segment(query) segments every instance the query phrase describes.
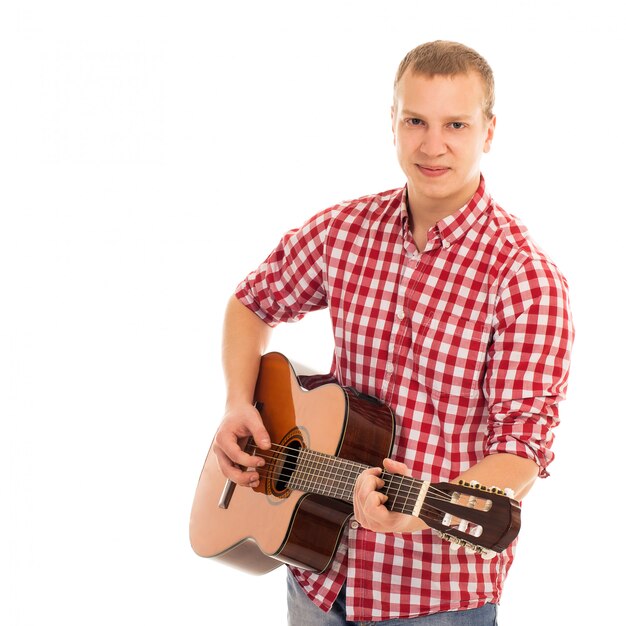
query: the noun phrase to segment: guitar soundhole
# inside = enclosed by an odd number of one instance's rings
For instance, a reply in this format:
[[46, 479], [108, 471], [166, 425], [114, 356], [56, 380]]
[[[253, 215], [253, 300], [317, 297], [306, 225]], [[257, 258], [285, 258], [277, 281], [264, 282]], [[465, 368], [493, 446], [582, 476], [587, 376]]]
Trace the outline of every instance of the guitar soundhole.
[[300, 452], [303, 447], [303, 441], [301, 433], [298, 429], [294, 429], [282, 439], [279, 449], [273, 460], [273, 466], [271, 475], [273, 479], [268, 481], [269, 490], [273, 496], [281, 498], [287, 497], [290, 493], [289, 482], [293, 474], [297, 468]]

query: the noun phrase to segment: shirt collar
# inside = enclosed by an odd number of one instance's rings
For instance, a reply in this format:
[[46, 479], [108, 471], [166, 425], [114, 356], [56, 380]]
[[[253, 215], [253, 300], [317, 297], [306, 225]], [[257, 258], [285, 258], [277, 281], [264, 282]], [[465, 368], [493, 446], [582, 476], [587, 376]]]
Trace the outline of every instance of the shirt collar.
[[[472, 198], [459, 210], [437, 222], [428, 232], [428, 242], [426, 250], [441, 246], [447, 248], [471, 229], [491, 204], [491, 197], [487, 190], [484, 178], [481, 174], [478, 188]], [[402, 198], [401, 210], [403, 229], [408, 229], [407, 190], [406, 185]]]

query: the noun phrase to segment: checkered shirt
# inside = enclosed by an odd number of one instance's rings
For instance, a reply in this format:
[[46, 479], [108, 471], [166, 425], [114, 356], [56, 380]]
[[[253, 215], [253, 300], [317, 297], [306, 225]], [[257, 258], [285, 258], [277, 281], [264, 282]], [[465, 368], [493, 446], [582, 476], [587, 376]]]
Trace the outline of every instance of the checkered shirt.
[[[552, 430], [559, 422], [557, 404], [565, 395], [573, 334], [565, 278], [529, 237], [525, 228], [491, 199], [482, 180], [470, 203], [430, 228], [425, 250], [418, 252], [409, 227], [405, 189], [398, 189], [342, 203], [317, 214], [301, 228], [287, 233], [267, 259], [238, 286], [237, 297], [269, 325], [300, 319], [307, 312], [328, 307], [336, 340], [332, 372], [340, 383], [384, 400], [396, 413], [397, 430], [393, 456], [407, 464], [413, 476], [435, 482], [451, 480], [490, 453], [510, 453], [535, 460], [543, 477], [551, 460]], [[348, 620], [379, 620], [423, 615], [443, 611], [474, 608], [500, 599], [504, 580], [513, 559], [515, 544], [491, 560], [453, 548], [430, 530], [413, 533], [375, 533], [349, 523], [331, 568], [320, 575], [292, 567], [295, 577], [313, 602], [327, 612], [345, 582]]]

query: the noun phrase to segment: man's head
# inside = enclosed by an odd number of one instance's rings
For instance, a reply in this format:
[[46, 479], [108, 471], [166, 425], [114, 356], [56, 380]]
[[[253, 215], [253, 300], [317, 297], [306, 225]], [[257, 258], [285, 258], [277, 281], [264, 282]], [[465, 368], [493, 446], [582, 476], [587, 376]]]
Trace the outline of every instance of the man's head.
[[392, 126], [399, 163], [407, 176], [409, 203], [412, 214], [427, 212], [433, 217], [449, 215], [468, 201], [476, 190], [480, 180], [480, 163], [482, 155], [490, 150], [496, 121], [492, 111], [494, 99], [493, 76], [490, 68], [480, 55], [463, 45], [451, 42], [435, 41], [420, 46], [409, 52], [398, 68], [394, 88], [394, 100], [392, 108]]
[[476, 72], [482, 80], [484, 91], [484, 97], [483, 110], [486, 120], [492, 120], [495, 100], [495, 87], [492, 69], [484, 58], [471, 48], [457, 42], [438, 40], [420, 45], [409, 52], [399, 65], [394, 82], [394, 102], [396, 102], [398, 84], [406, 71], [431, 77], [436, 75], [451, 76]]

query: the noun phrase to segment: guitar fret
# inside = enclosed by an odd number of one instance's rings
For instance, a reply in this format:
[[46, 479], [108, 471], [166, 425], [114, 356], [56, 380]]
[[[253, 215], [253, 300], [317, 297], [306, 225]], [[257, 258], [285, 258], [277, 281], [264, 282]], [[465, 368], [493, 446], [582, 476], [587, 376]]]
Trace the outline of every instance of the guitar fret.
[[324, 485], [321, 479], [322, 472], [320, 471], [322, 467], [320, 460], [319, 455], [314, 452], [311, 453], [312, 461], [312, 472], [310, 477], [311, 489], [312, 491], [315, 485], [315, 492], [325, 496], [324, 491]]
[[304, 480], [304, 476], [306, 476], [306, 470], [307, 458], [303, 449], [299, 454], [295, 469], [287, 485], [292, 489], [303, 491], [306, 491]]
[[[388, 474], [389, 478], [388, 483], [385, 484], [386, 490], [386, 494], [388, 498], [387, 506], [390, 510], [395, 511], [396, 509], [396, 501], [399, 491], [401, 483], [397, 476]], [[385, 474], [383, 472], [383, 477]]]
[[315, 491], [321, 495], [326, 495], [324, 492], [326, 486], [323, 479], [323, 467], [319, 453], [312, 452], [312, 465], [313, 471], [311, 477], [311, 483], [312, 487], [315, 486]]
[[338, 465], [338, 470], [340, 471], [340, 475], [337, 479], [337, 483], [335, 493], [335, 497], [345, 501], [352, 502], [352, 493], [354, 488], [355, 478], [353, 477], [353, 473], [350, 467], [350, 463], [343, 459], [340, 459]]
[[389, 499], [386, 505], [391, 511], [412, 514], [421, 490], [422, 482], [409, 476], [402, 476], [393, 474], [389, 474], [384, 472], [382, 478], [387, 481], [382, 490]]
[[353, 501], [352, 495], [357, 476], [368, 466], [318, 452], [305, 449], [301, 450], [294, 470], [288, 483], [289, 488], [309, 493], [314, 493], [337, 498], [349, 502]]
[[307, 461], [308, 474], [305, 477], [304, 483], [305, 491], [310, 492], [314, 492], [314, 485], [313, 481], [315, 469], [314, 468], [314, 459], [312, 454], [309, 453], [306, 455]]
[[302, 481], [302, 490], [307, 492], [310, 491], [311, 473], [312, 475], [311, 464], [311, 460], [310, 455], [306, 454], [305, 457], [306, 464], [303, 468], [303, 472]]
[[356, 480], [358, 476], [367, 466], [362, 466], [351, 461], [342, 460], [344, 477], [343, 485], [343, 490], [340, 496], [340, 498], [353, 503], [353, 493]]
[[326, 471], [323, 477], [325, 481], [325, 485], [323, 491], [323, 495], [334, 496], [337, 492], [338, 488], [341, 484], [340, 480], [335, 473], [333, 473], [330, 464], [326, 463]]
[[420, 485], [421, 481], [415, 480], [412, 483], [408, 494], [404, 512], [410, 511], [412, 512], [415, 506], [420, 490]]
[[339, 495], [340, 498], [352, 502], [353, 500], [353, 495], [354, 485], [356, 481], [355, 477], [353, 475], [354, 473], [351, 467], [349, 462], [343, 461], [342, 466], [343, 489]]
[[405, 507], [402, 512], [405, 513], [412, 513], [415, 507], [420, 491], [420, 482], [414, 479], [408, 491], [407, 498], [405, 503]]
[[[404, 486], [405, 481], [407, 477], [403, 475], [400, 479], [399, 483], [398, 494], [399, 495], [402, 490]], [[406, 503], [409, 491], [408, 489], [405, 489], [404, 494], [404, 501], [398, 506], [403, 510], [406, 505]]]
[[[324, 480], [325, 484], [324, 486], [323, 495], [333, 496], [336, 492], [341, 483], [340, 479], [337, 477], [336, 473], [333, 473], [330, 463], [326, 462], [325, 467], [325, 471], [322, 476]], [[327, 459], [322, 459], [325, 461]]]

